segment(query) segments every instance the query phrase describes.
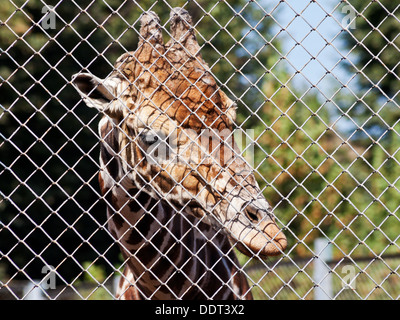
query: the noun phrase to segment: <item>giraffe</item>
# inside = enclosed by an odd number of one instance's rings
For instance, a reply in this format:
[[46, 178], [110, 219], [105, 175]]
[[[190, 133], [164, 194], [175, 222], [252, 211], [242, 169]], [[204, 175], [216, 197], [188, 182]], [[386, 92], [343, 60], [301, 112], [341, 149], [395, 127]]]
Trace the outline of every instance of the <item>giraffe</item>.
[[80, 73], [72, 76], [72, 83], [86, 104], [99, 110], [103, 116], [99, 123], [100, 147], [100, 164], [99, 183], [103, 197], [107, 203], [108, 228], [118, 244], [125, 260], [124, 269], [116, 295], [117, 299], [252, 299], [248, 282], [238, 263], [233, 247], [246, 254], [261, 257], [281, 254], [287, 246], [285, 235], [277, 225], [271, 207], [262, 194], [250, 166], [242, 157], [232, 137], [237, 107], [218, 86], [201, 54], [189, 13], [184, 8], [173, 8], [170, 14], [170, 40], [164, 45], [160, 19], [153, 11], [145, 12], [141, 15], [138, 48], [134, 51], [125, 53], [117, 59], [112, 72], [105, 80], [88, 73]]

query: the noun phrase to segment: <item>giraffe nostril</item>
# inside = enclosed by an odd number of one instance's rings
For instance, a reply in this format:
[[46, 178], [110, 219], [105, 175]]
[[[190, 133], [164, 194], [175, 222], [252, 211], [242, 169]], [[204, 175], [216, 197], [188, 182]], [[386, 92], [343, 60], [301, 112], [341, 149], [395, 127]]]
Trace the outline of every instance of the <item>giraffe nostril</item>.
[[241, 212], [243, 212], [248, 219], [254, 224], [258, 224], [264, 220], [264, 219], [271, 220], [274, 222], [274, 219], [268, 204], [258, 201], [253, 201], [250, 201], [243, 204]]
[[254, 223], [257, 223], [259, 220], [259, 218], [255, 211], [253, 211], [251, 207], [246, 207], [244, 210], [244, 212], [249, 220]]

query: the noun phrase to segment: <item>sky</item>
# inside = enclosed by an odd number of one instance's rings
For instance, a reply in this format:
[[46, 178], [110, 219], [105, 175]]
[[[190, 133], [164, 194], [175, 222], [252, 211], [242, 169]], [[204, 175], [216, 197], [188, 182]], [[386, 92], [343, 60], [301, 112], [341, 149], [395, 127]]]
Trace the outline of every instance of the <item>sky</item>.
[[276, 32], [284, 28], [283, 53], [287, 60], [291, 72], [300, 71], [300, 74], [295, 76], [293, 83], [297, 88], [308, 87], [315, 84], [322, 95], [328, 98], [343, 84], [347, 84], [351, 76], [343, 67], [342, 57], [347, 55], [348, 50], [344, 46], [342, 28], [349, 24], [352, 14], [345, 5], [333, 0], [319, 0], [315, 3], [308, 0], [286, 0], [285, 2], [266, 0], [267, 8], [273, 8], [277, 3], [279, 10], [273, 11], [272, 15], [275, 20]]

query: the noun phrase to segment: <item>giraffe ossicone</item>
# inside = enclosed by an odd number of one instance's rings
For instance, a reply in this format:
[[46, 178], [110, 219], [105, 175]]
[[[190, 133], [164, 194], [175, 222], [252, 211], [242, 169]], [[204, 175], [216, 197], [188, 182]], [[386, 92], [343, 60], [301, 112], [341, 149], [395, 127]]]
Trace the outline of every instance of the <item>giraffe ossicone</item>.
[[[101, 190], [108, 204], [109, 228], [117, 240], [127, 261], [126, 281], [131, 278], [135, 280], [134, 288], [140, 292], [135, 297], [173, 298], [190, 297], [197, 290], [209, 298], [207, 285], [200, 286], [202, 276], [189, 271], [191, 282], [175, 290], [168, 285], [169, 293], [162, 281], [166, 276], [153, 271], [147, 264], [158, 265], [172, 252], [164, 246], [161, 233], [172, 243], [176, 233], [182, 234], [185, 249], [177, 245], [180, 250], [190, 249], [193, 259], [202, 260], [209, 278], [221, 271], [212, 270], [210, 256], [216, 256], [230, 275], [225, 278], [233, 283], [228, 288], [238, 297], [248, 294], [248, 286], [235, 265], [237, 261], [233, 254], [227, 241], [247, 255], [256, 255], [262, 257], [281, 254], [286, 249], [287, 243], [285, 236], [276, 223], [271, 207], [262, 194], [254, 176], [253, 170], [241, 155], [234, 138], [234, 123], [236, 116], [236, 105], [218, 86], [201, 54], [189, 13], [181, 8], [173, 8], [170, 17], [170, 40], [164, 45], [160, 20], [154, 12], [146, 12], [142, 15], [138, 47], [134, 52], [127, 52], [117, 59], [112, 73], [104, 80], [88, 73], [81, 73], [73, 76], [72, 83], [88, 106], [96, 108], [104, 114], [98, 128], [102, 139], [100, 160], [101, 170], [99, 177]], [[135, 250], [151, 250], [152, 238], [156, 243], [152, 258], [146, 257], [141, 259]], [[225, 297], [220, 289], [216, 290], [212, 297]], [[186, 263], [169, 258], [172, 270], [174, 264]], [[181, 268], [176, 265], [172, 277]], [[148, 237], [146, 244], [139, 238]], [[200, 240], [203, 235], [206, 239], [205, 244]]]

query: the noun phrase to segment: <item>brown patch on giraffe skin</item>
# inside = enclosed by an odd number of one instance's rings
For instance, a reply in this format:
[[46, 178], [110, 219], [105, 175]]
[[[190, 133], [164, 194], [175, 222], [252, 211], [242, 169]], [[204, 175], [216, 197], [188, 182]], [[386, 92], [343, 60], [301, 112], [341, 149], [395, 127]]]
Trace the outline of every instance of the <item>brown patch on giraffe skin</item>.
[[[142, 191], [144, 195], [141, 197], [147, 197], [145, 202], [141, 202], [142, 200], [138, 198], [143, 207], [146, 207], [146, 210], [139, 219], [132, 230], [128, 240], [126, 240], [127, 243], [134, 246], [134, 249], [138, 249], [136, 247], [143, 242], [151, 238], [152, 235], [148, 233], [154, 224], [158, 226], [164, 222], [162, 221], [168, 217], [157, 217], [157, 222], [152, 214], [149, 214], [154, 210], [156, 210], [157, 205], [158, 201], [154, 199], [151, 199], [150, 203], [146, 206], [147, 202], [150, 197]], [[133, 214], [138, 211], [132, 211]]]
[[104, 187], [105, 183], [102, 177], [101, 173], [99, 173], [98, 176], [98, 178], [100, 190], [103, 195], [107, 193], [109, 189]]
[[[253, 296], [251, 292], [250, 288], [248, 284], [246, 275], [234, 266], [231, 271], [232, 286], [237, 289], [239, 294], [241, 293], [244, 295], [240, 297], [239, 298], [247, 300], [253, 300]], [[232, 251], [230, 255], [234, 254], [233, 253]]]
[[151, 171], [150, 173], [150, 177], [155, 177], [153, 178], [149, 178], [151, 179], [157, 184], [164, 193], [168, 193], [175, 194], [177, 193], [176, 186], [176, 184], [181, 182], [173, 180], [170, 173], [164, 170], [159, 171], [161, 170], [160, 169], [157, 165], [153, 165], [149, 167]]
[[[132, 252], [137, 260], [144, 264], [149, 263], [158, 253], [159, 247], [166, 245], [168, 248], [174, 244], [174, 238], [170, 237], [168, 229], [161, 227], [171, 218], [167, 215], [157, 215], [158, 206], [160, 201], [152, 200], [146, 209], [151, 213], [144, 213], [132, 230], [130, 235], [126, 242], [134, 247], [130, 248], [135, 252]], [[165, 244], [166, 235], [169, 239], [170, 243]], [[153, 229], [157, 231], [153, 234], [149, 231]], [[157, 269], [158, 263], [156, 263], [153, 267]], [[164, 270], [169, 266], [161, 266]], [[177, 250], [171, 250], [172, 253], [176, 253]], [[176, 230], [175, 233], [179, 231], [180, 230]], [[154, 280], [156, 278], [150, 277]], [[172, 255], [171, 258], [175, 258]]]
[[[150, 196], [146, 193], [142, 191], [138, 193], [137, 194], [137, 189], [130, 189], [129, 192], [131, 196], [131, 198], [128, 205], [131, 211], [131, 212], [136, 213], [143, 209], [147, 203], [150, 198]], [[133, 198], [132, 195], [135, 194], [133, 190], [136, 190], [136, 195]]]
[[118, 229], [122, 228], [125, 221], [124, 219], [119, 212], [115, 212], [111, 215], [111, 219], [112, 219], [114, 223], [117, 228]]
[[198, 166], [197, 170], [199, 174], [203, 177], [203, 179], [209, 183], [215, 178], [217, 174], [221, 169], [218, 165], [217, 168], [215, 165], [209, 164], [205, 164]]
[[191, 175], [189, 170], [185, 170], [184, 173], [182, 180], [180, 182], [184, 189], [192, 194], [193, 194], [197, 193], [195, 192], [199, 181], [198, 178], [198, 177]]
[[141, 248], [135, 252], [135, 258], [142, 264], [146, 266], [156, 257], [159, 251], [152, 243], [153, 242], [148, 242], [143, 246], [141, 246]]
[[[146, 239], [145, 237], [150, 228], [151, 224], [151, 222], [154, 222], [154, 218], [153, 220], [148, 214], [144, 214], [143, 216], [135, 226], [131, 232], [127, 240], [126, 239], [126, 243], [133, 246], [133, 249], [135, 249]], [[139, 250], [146, 250], [143, 248]]]
[[[99, 173], [98, 177], [100, 185], [100, 188], [105, 200], [108, 207], [108, 211], [112, 220], [117, 228], [118, 229], [122, 228], [123, 224], [124, 224], [124, 220], [119, 212], [115, 212], [117, 207], [117, 199], [113, 194], [110, 188], [105, 188], [104, 185], [104, 181], [101, 175]], [[112, 228], [111, 232], [112, 236], [116, 239], [119, 239], [116, 233]]]
[[[174, 249], [173, 249], [168, 252], [166, 256], [160, 256], [157, 260], [151, 267], [151, 272], [158, 275], [163, 275], [166, 271], [166, 270], [178, 268], [174, 263], [180, 255], [181, 251], [181, 247], [178, 248]], [[153, 244], [159, 249], [161, 245], [167, 245], [168, 248], [172, 246], [173, 245], [175, 241], [174, 240], [170, 238], [170, 242], [166, 244], [165, 243], [164, 239], [165, 235], [160, 234], [160, 235], [156, 234], [154, 237], [155, 242], [157, 242]]]
[[118, 236], [115, 230], [116, 229], [111, 228], [110, 232], [113, 238], [117, 240], [118, 240]]
[[124, 219], [118, 211], [118, 200], [111, 190], [109, 190], [104, 194], [104, 198], [106, 201], [107, 205], [112, 213], [111, 218], [117, 228], [118, 229], [122, 228], [125, 221]]

